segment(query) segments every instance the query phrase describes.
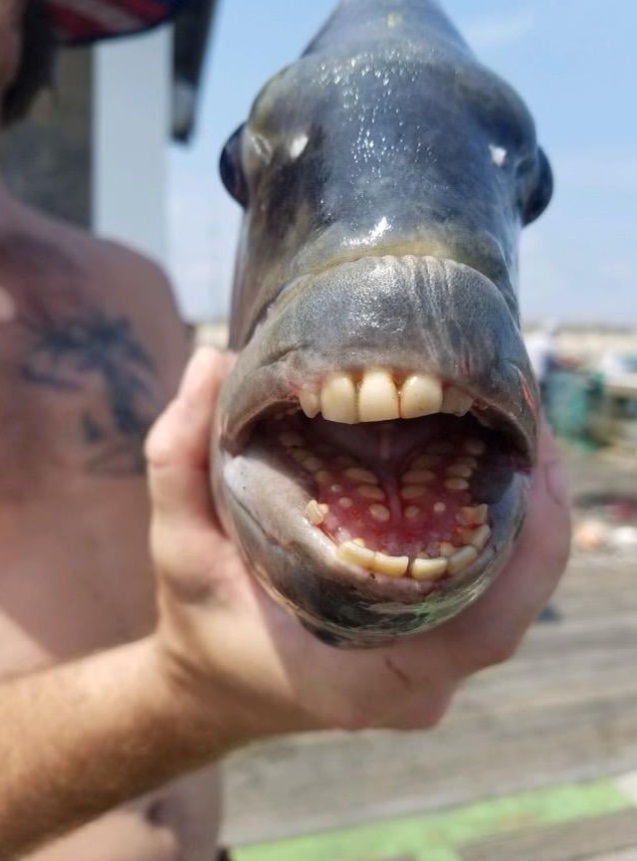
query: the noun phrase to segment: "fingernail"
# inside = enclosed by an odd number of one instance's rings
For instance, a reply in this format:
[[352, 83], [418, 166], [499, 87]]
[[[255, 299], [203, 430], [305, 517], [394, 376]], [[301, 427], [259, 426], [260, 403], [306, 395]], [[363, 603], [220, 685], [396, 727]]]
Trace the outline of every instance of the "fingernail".
[[569, 487], [568, 475], [563, 463], [560, 459], [556, 459], [546, 464], [545, 469], [545, 477], [548, 491], [555, 503], [560, 506], [568, 505]]

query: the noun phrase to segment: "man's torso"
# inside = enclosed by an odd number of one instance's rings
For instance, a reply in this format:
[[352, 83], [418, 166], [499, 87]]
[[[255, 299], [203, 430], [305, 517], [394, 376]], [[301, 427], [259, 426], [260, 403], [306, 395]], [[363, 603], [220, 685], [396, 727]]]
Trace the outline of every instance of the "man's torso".
[[[154, 622], [154, 589], [147, 549], [148, 507], [143, 467], [143, 440], [150, 425], [174, 391], [186, 356], [186, 336], [163, 278], [151, 265], [128, 252], [35, 217], [18, 228], [0, 228], [0, 556], [0, 677], [11, 677], [148, 634]], [[41, 861], [211, 861], [218, 815], [215, 777], [210, 770], [151, 795], [31, 857]]]

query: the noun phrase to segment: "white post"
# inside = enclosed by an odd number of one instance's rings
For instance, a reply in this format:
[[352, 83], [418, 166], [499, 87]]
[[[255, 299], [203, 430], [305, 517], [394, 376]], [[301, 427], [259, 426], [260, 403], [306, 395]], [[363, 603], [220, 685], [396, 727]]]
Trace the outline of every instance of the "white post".
[[167, 224], [168, 140], [170, 127], [172, 56], [172, 28], [162, 27], [151, 33], [100, 45], [95, 50], [95, 73], [92, 223], [96, 234], [122, 241], [166, 266], [168, 258]]

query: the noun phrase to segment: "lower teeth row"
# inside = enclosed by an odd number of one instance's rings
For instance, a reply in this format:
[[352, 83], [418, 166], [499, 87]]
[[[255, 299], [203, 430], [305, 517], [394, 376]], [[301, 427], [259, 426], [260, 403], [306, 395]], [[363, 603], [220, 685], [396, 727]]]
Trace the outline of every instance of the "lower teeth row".
[[367, 548], [359, 541], [347, 541], [337, 546], [337, 554], [343, 561], [387, 576], [398, 577], [408, 575], [417, 580], [437, 580], [448, 574], [454, 576], [458, 574], [475, 562], [490, 536], [491, 531], [488, 526], [484, 525], [474, 532], [480, 533], [479, 541], [482, 546], [478, 547], [468, 544], [460, 548], [448, 545], [454, 551], [447, 556], [429, 557], [418, 557], [411, 559], [407, 556], [393, 556]]
[[[439, 556], [419, 556], [412, 559], [408, 556], [394, 556], [367, 548], [362, 538], [340, 543], [337, 547], [337, 554], [343, 561], [387, 576], [398, 577], [408, 575], [417, 580], [437, 580], [448, 574], [454, 576], [461, 572], [475, 561], [488, 542], [491, 535], [491, 528], [486, 524], [487, 513], [485, 505], [462, 508], [458, 518], [468, 527], [459, 531], [465, 544], [461, 547], [457, 547], [449, 542], [440, 542], [438, 546]], [[306, 509], [306, 518], [314, 525], [321, 525], [329, 507], [312, 499]], [[475, 528], [468, 528], [471, 523]]]

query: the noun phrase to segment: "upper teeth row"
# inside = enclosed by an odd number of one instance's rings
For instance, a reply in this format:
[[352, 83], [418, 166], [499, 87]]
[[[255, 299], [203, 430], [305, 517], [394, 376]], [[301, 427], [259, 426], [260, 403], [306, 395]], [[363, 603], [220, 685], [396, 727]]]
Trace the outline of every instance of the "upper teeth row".
[[371, 368], [364, 371], [360, 379], [344, 371], [333, 372], [323, 382], [319, 391], [308, 386], [303, 387], [299, 396], [301, 408], [308, 417], [312, 418], [320, 412], [326, 420], [348, 424], [424, 416], [441, 412], [461, 416], [465, 415], [473, 406], [473, 398], [454, 386], [444, 384], [433, 375], [418, 373], [407, 376], [402, 383], [397, 384], [391, 372], [384, 368]]

